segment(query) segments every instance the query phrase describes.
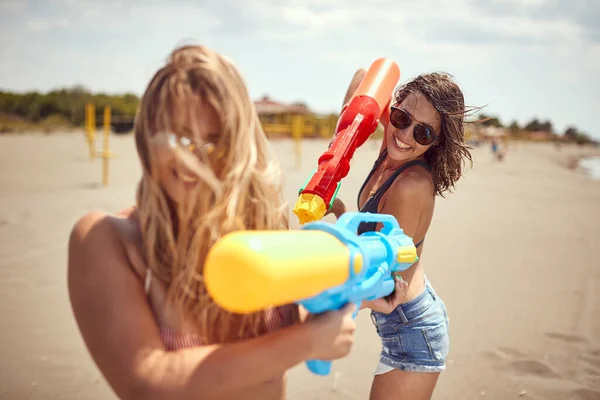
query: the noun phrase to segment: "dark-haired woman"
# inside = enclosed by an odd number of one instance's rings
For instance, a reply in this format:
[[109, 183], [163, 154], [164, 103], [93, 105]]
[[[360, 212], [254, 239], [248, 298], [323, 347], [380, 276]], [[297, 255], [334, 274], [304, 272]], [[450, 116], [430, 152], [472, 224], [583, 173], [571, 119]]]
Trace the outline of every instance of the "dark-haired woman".
[[[464, 139], [464, 119], [466, 112], [463, 93], [451, 76], [445, 73], [422, 74], [398, 88], [390, 102], [390, 107], [381, 119], [386, 134], [379, 155], [358, 194], [358, 209], [364, 212], [390, 214], [396, 217], [402, 229], [414, 240], [420, 260], [407, 270], [397, 275], [395, 291], [389, 297], [363, 303], [361, 307], [371, 309], [371, 316], [382, 342], [382, 350], [371, 390], [371, 399], [408, 399], [415, 400], [431, 398], [440, 373], [444, 370], [450, 343], [446, 307], [426, 277], [423, 251], [425, 240], [434, 212], [436, 195], [443, 196], [452, 189], [463, 172], [465, 161], [472, 161]], [[359, 70], [355, 75], [345, 96], [347, 101], [364, 76], [365, 70]], [[345, 205], [338, 199], [330, 211], [338, 217], [345, 212]], [[375, 223], [362, 223], [358, 233], [381, 229]]]

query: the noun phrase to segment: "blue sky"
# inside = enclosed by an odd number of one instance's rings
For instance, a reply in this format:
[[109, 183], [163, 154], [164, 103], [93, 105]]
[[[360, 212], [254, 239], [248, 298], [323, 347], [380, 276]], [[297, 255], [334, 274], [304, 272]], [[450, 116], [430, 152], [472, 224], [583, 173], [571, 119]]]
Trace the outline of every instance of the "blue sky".
[[463, 89], [468, 105], [489, 105], [484, 112], [498, 115], [505, 124], [515, 119], [523, 124], [533, 118], [550, 119], [560, 133], [570, 124], [600, 139], [600, 129], [595, 121], [600, 105], [600, 0], [424, 0], [420, 1], [348, 0], [121, 0], [62, 0], [42, 1], [0, 0], [0, 89], [17, 91], [41, 90], [80, 84], [94, 91], [142, 93], [151, 76], [172, 49], [184, 43], [203, 43], [233, 58], [245, 77], [253, 99], [266, 94], [285, 102], [302, 101], [318, 112], [338, 111], [347, 85], [355, 70], [382, 56], [396, 60], [402, 69], [401, 83], [420, 73], [441, 70], [452, 73]]

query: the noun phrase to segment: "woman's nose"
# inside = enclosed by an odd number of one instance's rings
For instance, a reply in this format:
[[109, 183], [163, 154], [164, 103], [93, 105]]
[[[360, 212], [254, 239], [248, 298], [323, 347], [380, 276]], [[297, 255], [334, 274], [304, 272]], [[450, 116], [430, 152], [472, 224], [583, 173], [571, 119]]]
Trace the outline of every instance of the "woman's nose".
[[403, 129], [399, 130], [400, 134], [398, 135], [402, 141], [404, 141], [410, 144], [410, 142], [412, 139], [412, 133], [414, 128], [414, 124], [412, 122], [409, 126]]

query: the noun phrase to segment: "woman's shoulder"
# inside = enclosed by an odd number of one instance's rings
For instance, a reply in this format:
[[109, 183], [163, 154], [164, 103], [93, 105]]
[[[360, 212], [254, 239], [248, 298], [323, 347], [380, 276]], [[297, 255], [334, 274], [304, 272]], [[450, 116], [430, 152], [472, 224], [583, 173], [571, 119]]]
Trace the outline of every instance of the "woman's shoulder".
[[74, 225], [71, 232], [71, 238], [87, 242], [91, 241], [93, 242], [111, 237], [115, 239], [120, 239], [123, 237], [133, 236], [139, 234], [139, 225], [137, 217], [137, 211], [135, 207], [130, 207], [113, 214], [101, 211], [91, 211], [86, 213], [77, 220]]
[[114, 233], [112, 229], [110, 221], [111, 215], [105, 212], [99, 211], [92, 211], [86, 213], [76, 221], [71, 231], [70, 242], [70, 248], [75, 246], [75, 249], [89, 246], [95, 243], [105, 241]]
[[[402, 228], [410, 237], [415, 237], [419, 228], [419, 224], [423, 217], [430, 215], [435, 203], [434, 188], [431, 176], [426, 169], [418, 166], [413, 166], [402, 172], [394, 181], [386, 193], [379, 211], [384, 214], [390, 214], [396, 217]], [[419, 237], [424, 234], [424, 232], [420, 232]]]
[[413, 165], [402, 172], [394, 181], [389, 190], [394, 197], [409, 197], [416, 196], [425, 198], [434, 195], [434, 186], [432, 177], [430, 171], [419, 165]]
[[132, 208], [121, 211], [115, 214], [111, 214], [100, 211], [92, 211], [85, 214], [76, 221], [71, 231], [69, 241], [69, 259], [78, 260], [78, 266], [93, 268], [96, 263], [88, 261], [100, 256], [104, 259], [127, 261], [127, 250], [128, 245], [139, 241], [139, 227], [135, 215], [136, 210]]

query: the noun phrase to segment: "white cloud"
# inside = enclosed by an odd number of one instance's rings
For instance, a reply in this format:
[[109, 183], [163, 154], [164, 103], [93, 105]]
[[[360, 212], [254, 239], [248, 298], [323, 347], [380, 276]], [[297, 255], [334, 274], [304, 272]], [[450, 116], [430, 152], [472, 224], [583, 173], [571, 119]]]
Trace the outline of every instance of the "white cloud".
[[0, 87], [22, 90], [80, 83], [95, 90], [141, 92], [150, 76], [175, 46], [196, 41], [209, 45], [232, 57], [243, 73], [254, 97], [266, 93], [286, 101], [304, 101], [317, 110], [328, 111], [337, 109], [349, 80], [356, 69], [381, 56], [393, 58], [401, 65], [403, 82], [419, 73], [435, 70], [445, 70], [453, 74], [464, 89], [469, 104], [476, 105], [491, 103], [488, 111], [498, 113], [504, 122], [516, 118], [523, 122], [537, 114], [551, 118], [560, 127], [572, 122], [594, 132], [597, 127], [591, 111], [600, 107], [597, 93], [600, 83], [595, 71], [600, 70], [600, 8], [595, 0], [574, 0], [567, 4], [558, 0], [432, 0], [419, 2], [340, 0], [233, 0], [209, 1], [166, 0], [128, 1], [57, 0], [34, 7], [23, 1], [0, 1]]
[[50, 30], [56, 28], [65, 28], [71, 25], [71, 19], [64, 17], [60, 17], [56, 18], [33, 18], [25, 22], [25, 27], [27, 30], [41, 32]]
[[3, 0], [0, 4], [0, 11], [5, 12], [17, 12], [22, 10], [26, 8], [27, 5], [25, 0]]
[[200, 31], [206, 32], [221, 25], [221, 21], [206, 10], [197, 7], [190, 4], [182, 6], [171, 3], [167, 5], [150, 4], [144, 5], [135, 5], [130, 8], [128, 17], [139, 23], [150, 27], [156, 29], [172, 28], [173, 26], [182, 27], [192, 27]]

